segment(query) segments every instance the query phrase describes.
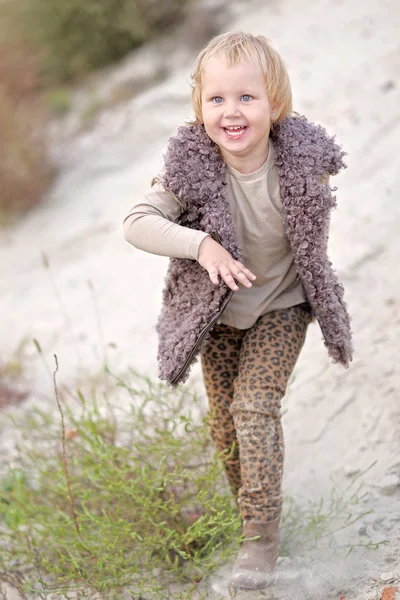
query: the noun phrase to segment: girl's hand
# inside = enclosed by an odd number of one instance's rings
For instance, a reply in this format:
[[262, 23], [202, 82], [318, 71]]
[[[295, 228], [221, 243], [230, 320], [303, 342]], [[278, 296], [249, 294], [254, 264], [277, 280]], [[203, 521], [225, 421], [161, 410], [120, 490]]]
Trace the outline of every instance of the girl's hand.
[[208, 271], [210, 279], [214, 285], [218, 285], [219, 281], [218, 276], [220, 276], [230, 289], [236, 292], [239, 288], [236, 281], [248, 288], [252, 287], [251, 281], [255, 280], [256, 276], [241, 263], [237, 261], [218, 243], [208, 236], [200, 244], [198, 256], [198, 261], [201, 266]]

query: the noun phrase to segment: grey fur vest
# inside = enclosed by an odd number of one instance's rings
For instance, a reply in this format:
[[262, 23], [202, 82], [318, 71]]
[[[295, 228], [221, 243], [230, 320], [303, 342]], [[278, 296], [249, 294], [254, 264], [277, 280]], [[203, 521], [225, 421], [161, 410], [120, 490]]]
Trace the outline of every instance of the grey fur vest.
[[[338, 281], [327, 255], [327, 242], [330, 212], [337, 202], [330, 187], [321, 183], [321, 177], [327, 174], [336, 175], [343, 166], [344, 153], [324, 129], [309, 122], [303, 117], [288, 117], [270, 133], [274, 144], [283, 207], [282, 216], [294, 257], [294, 261], [314, 316], [318, 320], [328, 352], [334, 361], [347, 367], [352, 355], [350, 321], [343, 298], [344, 288]], [[163, 294], [163, 308], [158, 322], [160, 378], [173, 386], [187, 379], [190, 367], [207, 343], [210, 331], [218, 320], [233, 293], [223, 281], [218, 287], [212, 284], [207, 273], [196, 260], [171, 258]], [[187, 207], [179, 221], [180, 225], [210, 233], [235, 259], [240, 260], [240, 251], [235, 235], [234, 225], [227, 198], [225, 177], [226, 167], [218, 148], [207, 135], [202, 125], [180, 127], [177, 136], [171, 138], [165, 158], [164, 186], [185, 201]]]

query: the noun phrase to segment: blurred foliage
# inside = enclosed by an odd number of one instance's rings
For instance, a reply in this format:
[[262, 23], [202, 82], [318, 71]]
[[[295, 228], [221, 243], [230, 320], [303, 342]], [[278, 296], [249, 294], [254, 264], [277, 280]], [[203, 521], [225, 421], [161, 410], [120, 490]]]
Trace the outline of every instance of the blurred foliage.
[[[109, 0], [68, 0], [1, 0], [0, 5], [0, 143], [3, 150], [0, 159], [0, 225], [5, 224], [16, 215], [23, 214], [39, 201], [53, 180], [54, 172], [46, 145], [46, 123], [49, 118], [49, 111], [58, 115], [66, 113], [70, 109], [71, 96], [63, 83], [76, 81], [93, 70], [111, 63], [121, 58], [128, 52], [182, 18], [185, 6], [191, 0]], [[98, 106], [92, 102], [83, 117], [86, 122], [97, 113]]]
[[132, 49], [139, 46], [153, 35], [178, 21], [182, 16], [184, 8], [188, 0], [128, 0], [88, 0], [84, 2], [77, 0], [25, 0], [27, 4], [26, 21], [29, 25], [29, 31], [35, 41], [41, 45], [46, 51], [44, 63], [45, 72], [57, 81], [71, 80], [119, 59]]
[[16, 100], [4, 85], [0, 85], [0, 145], [2, 149], [0, 157], [0, 224], [6, 224], [12, 216], [24, 213], [41, 199], [53, 178], [54, 170], [48, 158], [44, 131], [41, 126], [42, 118], [40, 110], [33, 106]]
[[0, 157], [0, 226], [6, 224], [15, 216], [24, 213], [41, 200], [54, 175], [54, 169], [48, 156], [44, 125], [47, 118], [38, 94], [43, 84], [40, 73], [40, 65], [44, 52], [24, 34], [24, 6], [22, 2], [3, 1], [0, 5], [0, 143], [2, 150]]

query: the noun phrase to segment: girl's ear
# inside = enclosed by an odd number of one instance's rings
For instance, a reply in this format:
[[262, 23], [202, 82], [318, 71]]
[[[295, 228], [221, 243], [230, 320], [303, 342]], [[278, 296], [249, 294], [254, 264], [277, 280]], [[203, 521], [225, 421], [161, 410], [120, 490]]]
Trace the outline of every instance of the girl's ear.
[[270, 115], [270, 127], [271, 131], [273, 130], [275, 125], [276, 125], [277, 118], [279, 113], [276, 107], [274, 106], [273, 105]]
[[274, 103], [272, 104], [271, 105], [271, 120], [272, 122], [276, 121], [279, 115], [280, 111], [280, 107], [275, 103]]

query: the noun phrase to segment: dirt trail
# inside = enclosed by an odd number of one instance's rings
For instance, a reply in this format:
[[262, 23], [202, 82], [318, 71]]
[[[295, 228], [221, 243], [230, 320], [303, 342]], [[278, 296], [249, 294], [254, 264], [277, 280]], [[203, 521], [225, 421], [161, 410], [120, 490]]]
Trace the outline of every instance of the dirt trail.
[[[303, 506], [322, 497], [329, 498], [332, 476], [340, 487], [374, 463], [362, 478], [367, 495], [360, 507], [374, 512], [339, 537], [342, 545], [389, 539], [390, 543], [373, 551], [357, 550], [347, 559], [303, 552], [300, 557], [282, 564], [280, 585], [274, 587], [274, 596], [301, 600], [331, 598], [350, 600], [379, 600], [383, 588], [400, 584], [400, 425], [399, 384], [400, 308], [399, 232], [400, 142], [400, 11], [397, 0], [378, 0], [346, 2], [329, 0], [274, 0], [267, 2], [250, 2], [226, 28], [268, 34], [285, 59], [292, 79], [296, 109], [334, 132], [348, 153], [348, 170], [338, 177], [338, 210], [333, 214], [330, 255], [346, 287], [348, 305], [353, 318], [355, 358], [349, 371], [329, 363], [317, 325], [312, 326], [285, 404], [285, 429], [287, 446], [285, 491]], [[128, 364], [155, 375], [155, 327], [166, 260], [138, 252], [122, 241], [121, 220], [157, 171], [168, 136], [190, 115], [188, 76], [192, 65], [183, 63], [167, 80], [118, 109], [101, 117], [95, 130], [55, 149], [63, 161], [61, 174], [47, 202], [36, 209], [0, 241], [0, 279], [3, 283], [0, 305], [3, 321], [0, 357], [6, 360], [24, 339], [38, 339], [49, 362], [54, 352], [59, 356], [61, 380], [70, 382], [78, 373], [97, 369], [103, 352], [88, 280], [93, 281], [106, 342], [114, 342], [117, 348], [107, 348], [112, 365], [122, 368]], [[34, 394], [29, 402], [49, 402], [50, 381], [30, 342], [21, 353]], [[49, 257], [51, 270], [72, 326], [67, 325], [54, 293], [48, 271], [42, 267], [42, 251]], [[209, 585], [211, 597], [227, 597], [224, 569]], [[7, 452], [8, 442], [5, 430], [0, 438], [0, 457]]]

